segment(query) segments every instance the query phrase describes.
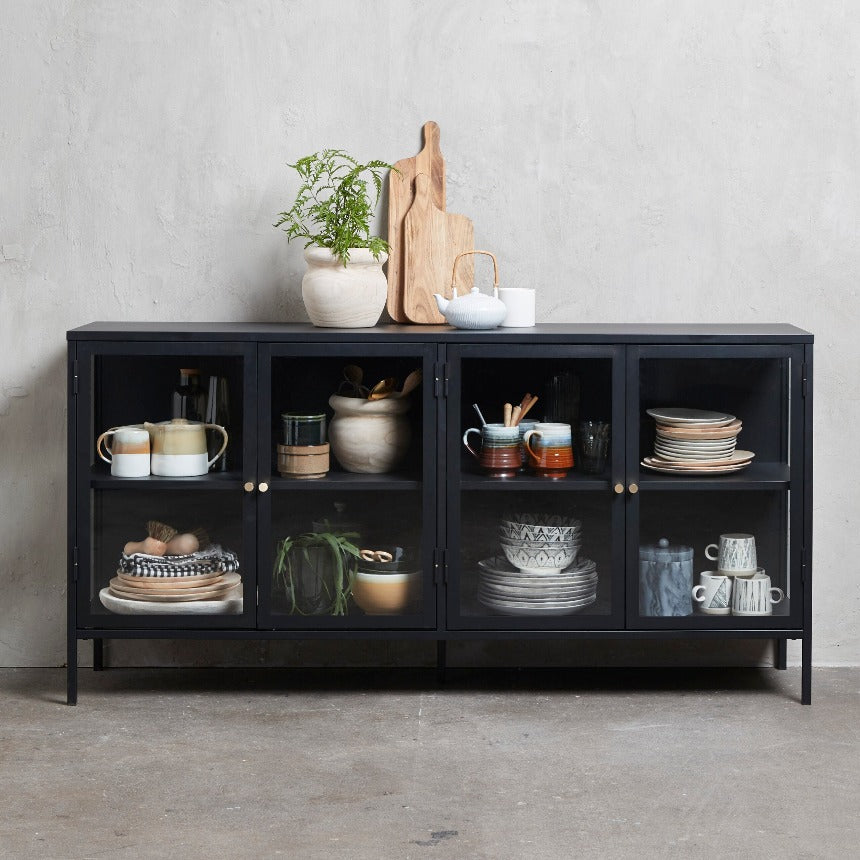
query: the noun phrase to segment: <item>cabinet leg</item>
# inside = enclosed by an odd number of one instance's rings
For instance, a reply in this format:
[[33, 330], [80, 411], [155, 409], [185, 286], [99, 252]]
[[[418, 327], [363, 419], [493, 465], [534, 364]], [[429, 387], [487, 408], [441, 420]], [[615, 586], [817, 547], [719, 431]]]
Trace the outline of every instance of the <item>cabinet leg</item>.
[[812, 644], [811, 633], [807, 633], [802, 640], [802, 694], [801, 703], [807, 706], [811, 704], [812, 657]]
[[77, 638], [73, 635], [69, 635], [67, 645], [67, 705], [77, 705]]
[[93, 671], [102, 671], [104, 668], [104, 640], [101, 638], [97, 638], [93, 640]]
[[774, 640], [775, 651], [774, 652], [774, 668], [781, 670], [785, 670], [787, 667], [787, 640], [782, 638]]
[[445, 684], [446, 654], [447, 642], [444, 640], [437, 640], [437, 650], [436, 667], [437, 683], [441, 684]]

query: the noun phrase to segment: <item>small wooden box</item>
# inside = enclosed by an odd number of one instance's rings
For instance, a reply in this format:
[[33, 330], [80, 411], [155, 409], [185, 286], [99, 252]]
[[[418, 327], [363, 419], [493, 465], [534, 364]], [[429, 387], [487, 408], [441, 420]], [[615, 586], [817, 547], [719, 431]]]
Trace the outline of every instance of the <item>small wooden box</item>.
[[289, 446], [277, 444], [278, 462], [278, 472], [283, 478], [300, 479], [315, 479], [324, 477], [330, 469], [330, 445], [326, 443], [321, 445], [309, 446]]

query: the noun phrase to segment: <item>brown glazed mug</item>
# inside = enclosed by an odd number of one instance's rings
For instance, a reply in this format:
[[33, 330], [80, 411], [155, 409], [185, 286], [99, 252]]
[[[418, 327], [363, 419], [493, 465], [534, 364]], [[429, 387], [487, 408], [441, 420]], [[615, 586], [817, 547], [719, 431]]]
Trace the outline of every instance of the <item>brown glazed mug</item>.
[[560, 479], [565, 477], [574, 464], [571, 429], [570, 423], [540, 422], [524, 435], [523, 442], [526, 449], [529, 465], [536, 475], [552, 479]]
[[[518, 426], [508, 427], [499, 423], [485, 425], [481, 428], [468, 428], [463, 437], [463, 444], [469, 452], [477, 461], [479, 466], [489, 477], [506, 478], [515, 477], [522, 464], [519, 433]], [[478, 452], [469, 445], [468, 436], [473, 433], [481, 435], [481, 448]]]

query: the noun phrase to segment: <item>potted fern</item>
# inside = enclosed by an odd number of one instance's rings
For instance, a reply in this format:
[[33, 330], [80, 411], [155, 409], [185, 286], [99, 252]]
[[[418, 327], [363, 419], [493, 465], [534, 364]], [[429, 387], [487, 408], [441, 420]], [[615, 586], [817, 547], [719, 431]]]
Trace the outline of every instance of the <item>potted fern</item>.
[[308, 267], [302, 281], [302, 297], [312, 324], [322, 327], [372, 327], [378, 321], [387, 298], [387, 283], [382, 267], [388, 257], [389, 243], [370, 233], [370, 223], [381, 193], [384, 171], [393, 167], [380, 159], [363, 164], [341, 150], [327, 149], [300, 159], [289, 166], [298, 172], [301, 184], [292, 207], [282, 213], [274, 226], [283, 228], [289, 240], [305, 239], [304, 256]]
[[276, 544], [274, 568], [273, 572], [275, 598], [285, 603], [288, 613], [305, 615], [346, 615], [354, 581], [359, 550], [348, 538], [357, 536], [354, 532], [311, 532], [285, 538]]

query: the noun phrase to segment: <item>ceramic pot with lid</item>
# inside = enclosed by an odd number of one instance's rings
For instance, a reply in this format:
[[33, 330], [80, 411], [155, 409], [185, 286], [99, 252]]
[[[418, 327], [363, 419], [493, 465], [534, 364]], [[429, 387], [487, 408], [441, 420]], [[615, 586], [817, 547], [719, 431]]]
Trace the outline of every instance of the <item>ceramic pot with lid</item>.
[[[180, 418], [156, 423], [144, 422], [144, 428], [149, 432], [151, 445], [151, 474], [161, 476], [179, 477], [204, 475], [225, 451], [228, 440], [228, 434], [224, 427], [216, 424], [195, 422]], [[207, 428], [222, 433], [223, 441], [216, 455], [210, 459], [208, 454], [206, 432]]]
[[639, 551], [639, 605], [640, 615], [647, 617], [671, 617], [688, 616], [692, 614], [691, 592], [693, 584], [693, 547], [670, 544], [669, 539], [663, 538], [654, 545], [642, 545]]

